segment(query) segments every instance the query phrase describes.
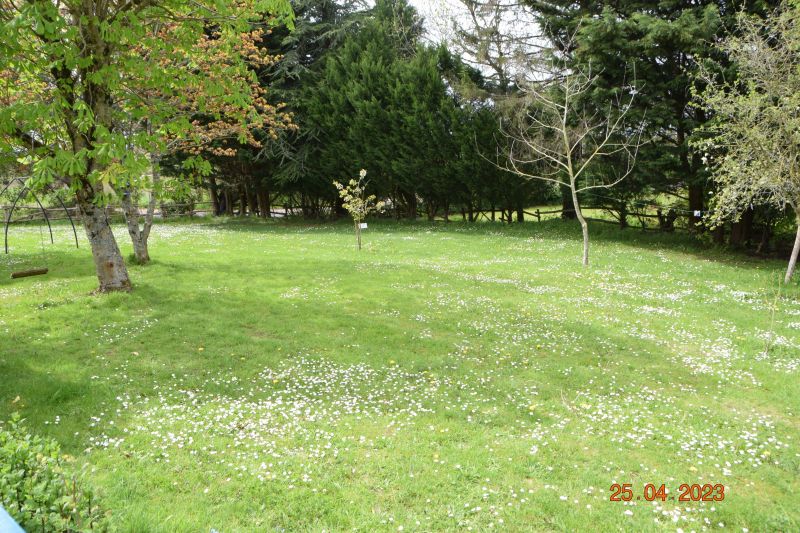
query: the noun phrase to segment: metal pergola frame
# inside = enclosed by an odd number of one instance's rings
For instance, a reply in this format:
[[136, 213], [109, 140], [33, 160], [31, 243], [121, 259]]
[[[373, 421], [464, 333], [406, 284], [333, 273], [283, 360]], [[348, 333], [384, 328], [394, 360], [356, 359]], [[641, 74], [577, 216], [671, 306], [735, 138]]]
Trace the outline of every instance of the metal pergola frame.
[[[27, 184], [26, 179], [18, 177], [13, 177], [0, 191], [1, 196], [13, 183], [18, 182], [21, 186], [21, 190], [14, 200], [8, 213], [4, 221], [4, 244], [5, 254], [9, 254], [8, 234], [14, 210], [19, 202], [28, 191], [33, 196], [42, 213], [50, 234], [51, 244], [54, 243], [53, 233], [49, 218], [46, 210], [35, 193]], [[79, 242], [75, 225], [68, 209], [60, 197], [56, 195], [58, 201], [69, 219], [73, 232], [76, 248], [79, 248]]]

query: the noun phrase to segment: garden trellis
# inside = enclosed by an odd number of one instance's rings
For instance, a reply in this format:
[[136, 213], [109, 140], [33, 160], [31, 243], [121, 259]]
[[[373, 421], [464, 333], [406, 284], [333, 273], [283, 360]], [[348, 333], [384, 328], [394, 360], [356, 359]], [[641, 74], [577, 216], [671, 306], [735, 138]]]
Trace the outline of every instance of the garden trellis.
[[[8, 210], [4, 209], [4, 249], [6, 254], [9, 254], [9, 246], [8, 235], [13, 216], [15, 210], [25, 208], [18, 203], [28, 194], [31, 195], [43, 216], [43, 220], [47, 226], [49, 233], [51, 244], [55, 243], [51, 224], [47, 211], [34, 191], [27, 184], [27, 179], [16, 177], [10, 180], [0, 191], [0, 197], [15, 183], [19, 184], [20, 188]], [[49, 270], [47, 266], [46, 256], [44, 248], [44, 235], [41, 233], [40, 237], [42, 253], [42, 260], [45, 266], [11, 273], [11, 277], [15, 279], [19, 278], [46, 274]], [[69, 210], [60, 198], [56, 195], [57, 200], [64, 211], [71, 225], [75, 242], [76, 248], [79, 248], [79, 242], [75, 225]]]

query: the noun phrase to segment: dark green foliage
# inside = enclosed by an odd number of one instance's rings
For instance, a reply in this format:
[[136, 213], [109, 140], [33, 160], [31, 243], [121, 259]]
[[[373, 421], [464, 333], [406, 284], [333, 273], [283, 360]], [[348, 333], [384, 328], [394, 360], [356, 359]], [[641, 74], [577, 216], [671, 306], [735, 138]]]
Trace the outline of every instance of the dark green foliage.
[[548, 1], [528, 0], [529, 4], [536, 10], [549, 38], [573, 62], [591, 66], [600, 76], [601, 82], [592, 97], [592, 103], [600, 108], [606, 107], [619, 88], [635, 80], [640, 92], [631, 114], [632, 120], [646, 117], [647, 137], [653, 141], [640, 150], [636, 172], [607, 200], [597, 198], [595, 203], [632, 208], [638, 201], [664, 193], [675, 196], [685, 208], [702, 210], [706, 207], [707, 175], [699, 157], [689, 150], [689, 141], [696, 128], [709, 119], [701, 110], [690, 105], [693, 76], [697, 60], [716, 53], [712, 45], [715, 40], [735, 28], [735, 15], [740, 10], [759, 14], [777, 5], [777, 1], [695, 1], [687, 0], [574, 2], [563, 0]]
[[[258, 76], [275, 103], [285, 101], [299, 129], [280, 132], [278, 140], [264, 139], [263, 148], [242, 147], [234, 158], [220, 158], [208, 186], [230, 212], [252, 212], [263, 208], [261, 198], [298, 207], [309, 217], [343, 214], [331, 181], [348, 179], [364, 167], [369, 171], [369, 191], [389, 200], [389, 211], [399, 217], [447, 217], [459, 211], [472, 221], [483, 212], [493, 219], [500, 210], [504, 220], [520, 219], [526, 206], [552, 201], [562, 193], [549, 185], [503, 172], [506, 145], [499, 127], [500, 103], [515, 96], [513, 84], [501, 90], [449, 49], [421, 44], [422, 20], [405, 0], [381, 0], [369, 8], [353, 0], [296, 0], [294, 31], [277, 26], [262, 45], [284, 59]], [[607, 210], [625, 226], [639, 215], [654, 216], [654, 203], [678, 210], [677, 225], [685, 225], [688, 213], [706, 210], [709, 187], [705, 167], [688, 143], [709, 117], [690, 103], [696, 61], [718, 54], [710, 43], [733, 30], [737, 9], [764, 14], [776, 1], [723, 2], [676, 0], [649, 2], [581, 2], [528, 0], [529, 8], [537, 15], [557, 54], [568, 62], [590, 68], [600, 78], [584, 105], [603, 114], [616, 113], [617, 97], [635, 83], [639, 92], [627, 117], [632, 125], [645, 121], [647, 143], [639, 149], [635, 171], [613, 189], [582, 194], [584, 205]], [[625, 163], [608, 157], [584, 175], [583, 180], [613, 182]], [[723, 57], [715, 57], [727, 72], [733, 68]], [[744, 234], [753, 235], [761, 229], [751, 228]], [[689, 220], [699, 229], [700, 219]]]
[[99, 507], [91, 489], [72, 470], [66, 456], [62, 454], [58, 443], [51, 439], [30, 435], [18, 415], [14, 415], [6, 424], [0, 426], [0, 503], [15, 520], [28, 532], [52, 532], [103, 531], [107, 529], [105, 511]]
[[[525, 204], [529, 195], [540, 190], [501, 170], [486, 159], [497, 155], [498, 114], [484, 97], [464, 98], [461, 93], [478, 93], [485, 84], [480, 72], [468, 67], [445, 48], [420, 45], [422, 22], [414, 9], [403, 0], [381, 0], [371, 9], [359, 10], [354, 2], [335, 3], [317, 0], [303, 0], [295, 4], [296, 28], [292, 33], [278, 27], [265, 45], [283, 56], [283, 61], [261, 79], [276, 101], [287, 102], [299, 131], [283, 132], [277, 141], [265, 143], [265, 148], [242, 164], [218, 167], [238, 181], [245, 172], [256, 182], [296, 205], [301, 204], [306, 217], [341, 211], [331, 181], [345, 180], [365, 167], [370, 173], [370, 191], [390, 199], [396, 216], [415, 217], [420, 210], [433, 218], [464, 207], [470, 211], [493, 205], [509, 207]], [[216, 185], [228, 186], [218, 175]], [[247, 151], [243, 149], [236, 159], [240, 161]]]
[[304, 101], [307, 118], [304, 125], [315, 134], [305, 142], [303, 149], [315, 157], [304, 159], [303, 186], [307, 195], [331, 195], [329, 183], [332, 179], [344, 179], [362, 168], [369, 169], [371, 191], [391, 199], [397, 215], [414, 218], [420, 209], [430, 218], [464, 207], [471, 211], [490, 204], [510, 207], [527, 202], [526, 195], [535, 190], [490, 162], [497, 152], [498, 115], [486, 100], [470, 100], [460, 96], [462, 86], [480, 86], [483, 78], [443, 47], [422, 46], [418, 42], [420, 23], [414, 11], [402, 1], [378, 2], [368, 16], [362, 17], [360, 30], [346, 39], [340, 48], [326, 58], [324, 70]]

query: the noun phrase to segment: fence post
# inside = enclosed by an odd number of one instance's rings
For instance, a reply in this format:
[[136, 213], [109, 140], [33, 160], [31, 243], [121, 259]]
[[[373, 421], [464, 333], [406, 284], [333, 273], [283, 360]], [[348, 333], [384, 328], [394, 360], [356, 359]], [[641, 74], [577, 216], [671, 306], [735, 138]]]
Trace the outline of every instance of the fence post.
[[540, 210], [537, 207], [535, 215], [537, 219], [537, 222], [540, 222], [541, 220]]

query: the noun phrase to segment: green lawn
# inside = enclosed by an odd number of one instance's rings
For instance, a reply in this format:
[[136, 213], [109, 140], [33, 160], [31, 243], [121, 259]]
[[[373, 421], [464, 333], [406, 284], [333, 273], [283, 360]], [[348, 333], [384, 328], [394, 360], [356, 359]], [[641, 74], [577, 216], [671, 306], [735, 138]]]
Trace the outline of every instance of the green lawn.
[[[57, 226], [55, 246], [46, 246], [51, 273], [45, 277], [11, 281], [9, 271], [38, 263], [39, 228], [11, 228], [12, 255], [0, 258], [0, 420], [20, 411], [33, 431], [56, 438], [79, 465], [88, 463], [91, 480], [119, 531], [432, 531], [671, 530], [800, 531], [800, 384], [800, 291], [796, 283], [775, 299], [784, 264], [703, 250], [680, 238], [593, 225], [592, 267], [581, 271], [578, 224], [553, 221], [517, 226], [370, 222], [364, 251], [356, 252], [350, 225], [220, 221], [157, 225], [152, 238], [152, 266], [131, 268], [134, 293], [97, 296], [89, 250], [70, 248], [67, 227]], [[664, 484], [673, 498], [681, 484], [725, 484], [723, 502], [636, 501], [646, 483]], [[633, 502], [609, 502], [611, 483], [632, 483]], [[763, 353], [771, 322], [775, 325], [771, 351]], [[128, 254], [127, 233], [119, 225], [116, 235]]]

